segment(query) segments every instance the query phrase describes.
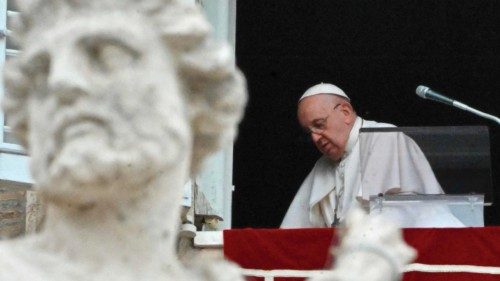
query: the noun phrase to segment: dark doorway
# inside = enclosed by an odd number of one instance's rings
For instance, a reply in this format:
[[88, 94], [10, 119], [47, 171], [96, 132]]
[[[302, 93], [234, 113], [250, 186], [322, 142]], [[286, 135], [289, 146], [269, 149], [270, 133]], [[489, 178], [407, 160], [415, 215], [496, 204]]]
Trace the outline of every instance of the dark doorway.
[[[233, 227], [278, 227], [297, 189], [319, 156], [296, 122], [296, 102], [304, 90], [319, 82], [330, 82], [338, 85], [350, 96], [359, 115], [366, 119], [387, 122], [402, 126], [434, 126], [485, 125], [489, 127], [493, 170], [493, 186], [499, 185], [500, 140], [500, 126], [460, 110], [418, 98], [414, 90], [421, 83], [473, 107], [495, 115], [499, 114], [500, 64], [500, 35], [498, 21], [500, 2], [495, 0], [399, 0], [377, 1], [353, 0], [274, 0], [269, 0], [238, 1], [236, 52], [239, 66], [247, 76], [250, 98], [235, 147], [234, 156], [234, 183], [236, 187], [233, 199]], [[486, 209], [486, 224], [500, 224], [500, 210], [495, 206]], [[494, 196], [498, 204], [500, 195], [497, 189]]]

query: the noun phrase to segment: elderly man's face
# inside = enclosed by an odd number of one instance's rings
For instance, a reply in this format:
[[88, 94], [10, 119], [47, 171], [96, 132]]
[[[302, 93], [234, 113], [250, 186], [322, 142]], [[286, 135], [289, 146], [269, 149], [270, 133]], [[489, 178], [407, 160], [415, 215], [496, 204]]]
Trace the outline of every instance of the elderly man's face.
[[334, 161], [339, 161], [345, 152], [346, 145], [351, 128], [355, 118], [355, 115], [351, 107], [343, 99], [330, 95], [321, 94], [308, 97], [304, 99], [299, 103], [298, 110], [298, 119], [300, 124], [310, 135], [313, 142], [320, 152]]
[[51, 27], [44, 26], [31, 32], [20, 59], [22, 70], [30, 84], [29, 111], [29, 132], [28, 141], [32, 158], [31, 166], [34, 179], [45, 194], [86, 203], [107, 198], [116, 198], [120, 194], [127, 193], [126, 188], [133, 189], [145, 185], [166, 170], [174, 171], [182, 184], [185, 176], [178, 173], [187, 173], [191, 138], [183, 101], [179, 89], [176, 76], [168, 50], [153, 27], [145, 24], [146, 20], [134, 13], [113, 14], [96, 12], [85, 17], [70, 17]]

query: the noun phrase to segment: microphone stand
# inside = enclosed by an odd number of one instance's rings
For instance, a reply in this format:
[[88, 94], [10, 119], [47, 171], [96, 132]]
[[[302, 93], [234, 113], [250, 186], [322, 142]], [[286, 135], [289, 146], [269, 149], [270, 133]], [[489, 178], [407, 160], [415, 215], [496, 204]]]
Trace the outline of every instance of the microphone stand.
[[492, 120], [498, 124], [499, 126], [500, 124], [500, 118], [497, 117], [483, 112], [475, 109], [466, 105], [462, 103], [457, 101], [453, 101], [453, 106], [472, 113], [479, 116], [487, 119]]

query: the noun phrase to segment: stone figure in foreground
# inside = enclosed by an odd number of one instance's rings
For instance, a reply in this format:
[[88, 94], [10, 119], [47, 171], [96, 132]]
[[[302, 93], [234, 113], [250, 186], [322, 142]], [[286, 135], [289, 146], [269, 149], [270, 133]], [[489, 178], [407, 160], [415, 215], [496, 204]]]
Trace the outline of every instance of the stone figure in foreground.
[[[21, 55], [7, 64], [5, 80], [7, 89], [3, 106], [11, 125], [31, 157], [30, 167], [36, 188], [47, 204], [45, 224], [40, 233], [20, 240], [0, 243], [0, 280], [238, 280], [239, 274], [234, 267], [223, 262], [205, 263], [195, 271], [185, 270], [176, 259], [175, 246], [183, 187], [190, 173], [195, 172], [203, 157], [233, 139], [246, 101], [245, 79], [235, 67], [233, 53], [229, 46], [217, 44], [209, 39], [210, 27], [198, 8], [193, 5], [187, 6], [173, 0], [68, 0], [36, 1], [19, 1], [21, 16], [14, 31], [22, 48]], [[224, 277], [218, 273], [223, 268]]]
[[369, 217], [361, 208], [354, 206], [349, 212], [347, 217], [345, 226], [339, 229], [341, 233], [341, 243], [338, 248], [333, 248], [332, 253], [335, 257], [335, 262], [332, 271], [321, 277], [315, 278], [311, 278], [310, 281], [394, 281], [401, 280], [406, 265], [414, 259], [416, 255], [415, 250], [407, 245], [404, 241], [401, 233], [396, 224], [380, 216], [374, 217]]

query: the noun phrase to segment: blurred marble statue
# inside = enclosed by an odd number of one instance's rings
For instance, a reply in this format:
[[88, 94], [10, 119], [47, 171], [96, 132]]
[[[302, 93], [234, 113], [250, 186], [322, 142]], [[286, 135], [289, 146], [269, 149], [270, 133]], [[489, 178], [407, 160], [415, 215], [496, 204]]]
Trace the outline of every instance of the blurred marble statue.
[[369, 217], [361, 208], [355, 207], [349, 213], [344, 227], [339, 229], [341, 233], [341, 243], [338, 248], [333, 248], [332, 253], [335, 257], [335, 263], [332, 271], [326, 275], [319, 278], [313, 278], [309, 281], [394, 281], [401, 280], [405, 265], [411, 262], [416, 255], [415, 250], [407, 245], [404, 241], [401, 233], [396, 224], [381, 216], [373, 217]]
[[0, 244], [0, 280], [239, 280], [240, 276], [236, 267], [222, 261], [204, 263], [192, 270], [186, 270], [177, 259], [175, 252], [183, 187], [189, 175], [195, 173], [203, 157], [233, 139], [246, 102], [245, 80], [235, 66], [232, 48], [211, 41], [209, 25], [197, 7], [174, 0], [26, 0], [17, 2], [22, 13], [14, 30], [22, 49], [21, 54], [5, 66], [6, 96], [2, 104], [11, 126], [31, 156], [30, 166], [36, 188], [47, 205], [44, 226], [38, 234]]

